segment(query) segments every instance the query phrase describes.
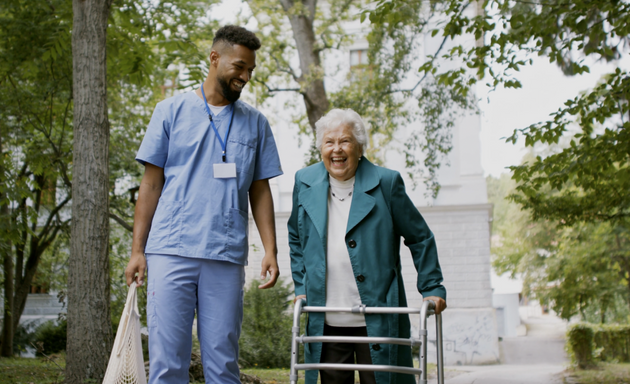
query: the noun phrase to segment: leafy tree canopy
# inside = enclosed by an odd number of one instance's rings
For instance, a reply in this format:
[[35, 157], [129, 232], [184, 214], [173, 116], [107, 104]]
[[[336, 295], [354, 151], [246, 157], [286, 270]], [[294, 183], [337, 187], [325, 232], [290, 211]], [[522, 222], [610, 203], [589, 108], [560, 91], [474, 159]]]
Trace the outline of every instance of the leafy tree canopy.
[[[456, 45], [441, 56], [444, 61], [463, 61], [463, 66], [441, 68], [438, 61], [428, 61], [420, 67], [420, 71], [434, 74], [439, 83], [449, 85], [464, 95], [482, 79], [491, 87], [521, 88], [517, 72], [523, 67], [532, 63], [533, 56], [543, 56], [559, 66], [567, 76], [576, 76], [589, 71], [589, 61], [616, 61], [629, 51], [630, 2], [617, 0], [536, 0], [532, 1], [502, 0], [471, 1], [450, 0], [432, 3], [444, 12], [444, 18], [436, 24], [432, 33], [449, 40], [468, 33], [485, 42], [476, 46]], [[588, 91], [569, 100], [551, 116], [550, 120], [516, 130], [506, 141], [514, 143], [523, 136], [526, 146], [558, 144], [563, 137], [571, 137], [570, 144], [548, 156], [540, 156], [524, 164], [512, 167], [514, 179], [520, 183], [512, 198], [530, 211], [534, 218], [544, 218], [565, 224], [585, 222], [626, 220], [630, 215], [630, 112], [628, 101], [630, 97], [630, 78], [628, 72], [619, 68], [604, 77]], [[403, 0], [380, 0], [375, 9], [363, 12], [374, 22], [396, 25], [405, 17], [400, 10]], [[470, 12], [476, 6], [485, 12]]]
[[626, 322], [630, 313], [630, 232], [626, 227], [607, 222], [589, 223], [579, 223], [569, 226], [556, 224], [548, 220], [533, 221], [529, 212], [521, 209], [516, 203], [506, 198], [515, 191], [516, 183], [507, 173], [498, 178], [487, 177], [489, 199], [495, 206], [492, 243], [493, 266], [499, 274], [509, 272], [512, 276], [523, 278], [523, 295], [534, 298], [555, 311], [560, 317], [567, 320], [579, 315], [582, 321], [599, 322]]

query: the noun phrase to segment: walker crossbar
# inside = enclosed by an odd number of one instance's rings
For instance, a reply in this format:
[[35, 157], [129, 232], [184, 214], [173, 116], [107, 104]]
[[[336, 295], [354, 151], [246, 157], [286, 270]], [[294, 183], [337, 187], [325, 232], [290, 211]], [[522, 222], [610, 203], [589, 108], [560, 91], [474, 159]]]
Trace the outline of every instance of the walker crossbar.
[[[427, 318], [434, 313], [435, 303], [431, 301], [424, 301], [421, 308], [395, 307], [367, 307], [363, 305], [355, 307], [324, 307], [304, 306], [305, 302], [303, 299], [296, 301], [295, 306], [292, 331], [292, 349], [290, 375], [290, 384], [297, 384], [299, 370], [341, 370], [391, 372], [418, 375], [420, 384], [427, 384]], [[420, 314], [420, 322], [419, 339], [413, 338], [369, 337], [319, 336], [300, 336], [300, 314], [309, 313], [336, 312], [378, 314]], [[416, 368], [385, 365], [357, 364], [332, 364], [328, 363], [310, 364], [298, 364], [298, 358], [299, 344], [320, 342], [330, 342], [386, 344], [420, 346], [419, 359], [420, 367]], [[438, 384], [444, 384], [442, 330], [442, 322], [441, 315], [436, 315], [436, 337]]]
[[339, 336], [300, 336], [297, 341], [302, 344], [309, 343], [330, 342], [349, 343], [366, 344], [370, 343], [375, 344], [379, 343], [412, 346], [417, 346], [421, 345], [421, 340], [412, 338], [407, 339], [403, 338], [375, 337], [361, 337]]
[[298, 364], [295, 366], [297, 370], [318, 370], [322, 369], [331, 370], [341, 370], [364, 371], [369, 371], [392, 372], [417, 375], [421, 374], [422, 370], [417, 368], [403, 367], [384, 365], [360, 364], [343, 364], [321, 363], [319, 364]]
[[[321, 312], [354, 313], [383, 314], [420, 314], [422, 308], [396, 307], [368, 307], [364, 306], [348, 307], [329, 307], [307, 306], [301, 308], [302, 313], [309, 312], [313, 313], [317, 312], [321, 313]], [[430, 315], [434, 314], [434, 310], [432, 308], [428, 310], [427, 314]]]

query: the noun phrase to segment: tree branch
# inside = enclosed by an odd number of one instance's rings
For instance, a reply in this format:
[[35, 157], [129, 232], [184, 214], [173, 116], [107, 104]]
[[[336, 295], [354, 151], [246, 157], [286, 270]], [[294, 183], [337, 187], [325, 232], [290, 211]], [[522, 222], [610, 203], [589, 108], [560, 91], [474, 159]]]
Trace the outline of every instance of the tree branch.
[[129, 224], [123, 219], [115, 214], [111, 212], [109, 212], [109, 217], [111, 218], [119, 224], [125, 229], [128, 231], [133, 233], [133, 226]]
[[39, 239], [46, 237], [49, 231], [50, 231], [51, 225], [53, 219], [57, 214], [71, 199], [71, 195], [68, 195], [64, 200], [51, 211], [45, 225], [44, 226], [40, 232], [38, 236]]
[[[62, 160], [61, 162], [62, 153], [57, 147], [50, 134], [49, 135], [45, 128], [38, 128], [38, 126], [44, 127], [44, 125], [40, 119], [36, 114], [32, 114], [24, 113], [19, 99], [17, 101], [19, 110], [26, 118], [35, 130], [42, 132], [50, 144], [57, 157], [54, 162], [58, 163], [61, 169], [62, 178], [67, 187], [71, 187], [72, 185], [67, 173], [67, 169]], [[62, 134], [60, 138], [60, 145], [63, 139], [68, 112], [72, 101], [72, 97], [70, 97], [66, 106], [62, 130]], [[9, 75], [8, 80], [17, 92], [17, 86]], [[38, 124], [36, 124], [30, 119], [31, 114], [34, 117]], [[52, 125], [51, 127], [51, 133], [52, 131]]]
[[300, 77], [298, 77], [290, 66], [287, 68], [282, 65], [276, 57], [272, 55], [272, 59], [276, 62], [277, 67], [277, 71], [289, 74], [294, 80], [294, 81], [299, 82]]
[[[409, 89], [389, 90], [383, 93], [386, 95], [401, 92], [414, 92], [417, 88], [426, 78], [429, 72], [425, 72], [421, 79], [411, 88]], [[445, 43], [448, 38], [449, 37], [445, 36], [442, 41], [440, 45], [433, 56], [432, 57], [431, 62], [434, 62], [437, 56], [440, 52], [444, 46]]]
[[307, 17], [311, 23], [313, 23], [315, 18], [316, 12], [317, 0], [305, 0], [307, 8], [308, 6], [309, 13], [308, 17]]
[[347, 11], [353, 1], [354, 0], [346, 0], [341, 6], [338, 11], [333, 17], [322, 24], [322, 30], [326, 30], [333, 24], [337, 22], [340, 18], [339, 16], [343, 14], [343, 12]]
[[266, 89], [267, 87], [268, 92], [272, 93], [277, 92], [296, 92], [300, 93], [301, 89], [299, 88], [272, 88], [265, 82], [261, 80], [253, 80], [256, 82], [262, 84]]
[[[344, 14], [348, 9], [353, 1], [354, 0], [346, 0], [340, 7], [338, 11], [334, 13], [332, 17], [328, 20], [322, 24], [321, 30], [326, 31], [332, 25], [336, 23], [340, 19], [340, 15]], [[320, 52], [325, 49], [329, 49], [333, 48], [335, 49], [339, 49], [343, 41], [343, 37], [340, 38], [336, 46], [336, 47], [327, 43], [324, 34], [326, 32], [321, 32], [320, 37], [323, 45], [324, 46], [316, 51]]]
[[315, 49], [315, 52], [319, 53], [325, 50], [326, 49], [333, 49], [337, 50], [340, 49], [340, 48], [343, 43], [343, 36], [338, 40], [336, 45], [331, 45], [327, 43], [323, 31], [320, 35], [321, 41], [322, 39], [322, 44], [323, 44], [321, 48]]

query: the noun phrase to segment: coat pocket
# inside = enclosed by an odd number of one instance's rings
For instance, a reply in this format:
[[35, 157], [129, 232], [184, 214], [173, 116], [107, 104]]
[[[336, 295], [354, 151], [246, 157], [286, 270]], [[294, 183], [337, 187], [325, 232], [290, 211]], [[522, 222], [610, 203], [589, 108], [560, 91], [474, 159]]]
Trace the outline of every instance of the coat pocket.
[[[399, 281], [400, 277], [397, 269], [393, 269], [391, 273], [392, 278], [390, 284], [387, 295], [387, 307], [400, 307], [399, 288]], [[399, 331], [399, 319], [401, 315], [395, 314], [389, 314], [388, 317], [389, 337], [398, 337]]]
[[147, 246], [166, 246], [171, 241], [176, 240], [177, 244], [179, 242], [178, 235], [180, 231], [180, 220], [177, 219], [182, 205], [182, 201], [168, 200], [160, 199], [153, 218], [151, 225], [150, 233], [147, 242]]
[[256, 143], [255, 141], [237, 137], [229, 137], [227, 145], [227, 153], [230, 159], [232, 159], [236, 164], [237, 172], [242, 172], [250, 174], [254, 174], [255, 168], [255, 153]]
[[390, 281], [389, 286], [386, 297], [388, 307], [399, 307], [399, 275], [397, 269], [392, 269], [390, 276]]

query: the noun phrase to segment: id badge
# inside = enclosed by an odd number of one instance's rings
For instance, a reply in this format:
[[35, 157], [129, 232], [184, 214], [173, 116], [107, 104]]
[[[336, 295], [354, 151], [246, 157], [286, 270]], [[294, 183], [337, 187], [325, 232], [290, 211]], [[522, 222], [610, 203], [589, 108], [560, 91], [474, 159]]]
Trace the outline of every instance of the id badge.
[[236, 177], [236, 163], [217, 163], [213, 164], [214, 170], [214, 179], [230, 179]]
[[236, 163], [213, 163], [214, 178], [236, 178]]

